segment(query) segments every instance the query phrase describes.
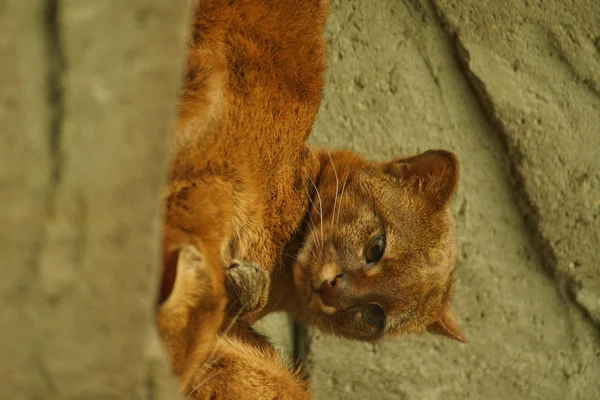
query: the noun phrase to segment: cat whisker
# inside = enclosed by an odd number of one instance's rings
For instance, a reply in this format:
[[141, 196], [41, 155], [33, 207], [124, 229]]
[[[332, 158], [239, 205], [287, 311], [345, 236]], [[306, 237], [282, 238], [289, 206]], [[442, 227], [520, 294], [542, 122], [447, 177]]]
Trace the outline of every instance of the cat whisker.
[[[215, 346], [215, 347], [208, 358], [204, 363], [201, 369], [202, 373], [208, 372], [212, 366], [216, 364], [225, 355], [223, 354], [213, 360], [215, 354], [221, 343], [219, 340]], [[212, 379], [222, 371], [216, 371], [216, 372], [208, 376], [201, 381], [185, 394], [185, 397], [189, 397], [205, 383]], [[227, 335], [233, 326], [237, 321], [242, 314], [243, 310], [241, 307], [236, 313], [231, 319], [231, 320], [223, 332], [218, 336], [223, 336]]]
[[[331, 215], [331, 224], [334, 229], [335, 227], [335, 212], [337, 204], [338, 198], [339, 181], [338, 177], [337, 170], [333, 162], [330, 151], [328, 151], [328, 154], [331, 165], [334, 171], [335, 181], [336, 179], [335, 195], [334, 200], [333, 211]], [[331, 241], [330, 244], [328, 251], [332, 250], [331, 249]]]
[[[312, 246], [313, 245], [310, 245], [306, 242], [301, 242], [300, 245], [301, 248], [307, 247], [308, 249], [311, 253], [315, 259], [316, 261], [317, 257], [316, 254], [313, 249]], [[294, 256], [293, 258], [295, 258]]]
[[311, 214], [310, 218], [311, 228], [312, 233], [313, 232], [315, 232], [314, 237], [314, 242], [316, 246], [317, 249], [321, 249], [323, 247], [323, 243], [322, 245], [319, 235], [317, 233], [318, 231], [315, 224]]
[[[206, 361], [205, 361], [200, 370], [200, 375], [205, 373], [209, 371], [214, 364], [219, 361], [222, 356], [220, 356], [215, 359], [213, 359], [221, 343], [222, 342], [217, 342]], [[240, 308], [232, 318], [222, 334], [219, 335], [224, 336], [230, 331], [241, 315], [244, 309]], [[184, 396], [188, 397], [192, 394], [207, 381], [213, 378], [213, 377], [220, 372], [218, 370], [216, 373], [203, 379], [200, 383], [196, 385], [187, 392]]]
[[241, 307], [232, 318], [231, 320], [224, 331], [221, 335], [226, 335], [231, 329], [237, 321], [243, 312], [243, 310]]
[[217, 371], [212, 374], [211, 374], [206, 377], [196, 385], [190, 391], [183, 396], [187, 398], [192, 395], [204, 384], [218, 375], [223, 371]]
[[[205, 370], [201, 373], [205, 373], [207, 372], [226, 355], [224, 354], [223, 354], [218, 357], [216, 357], [213, 361], [212, 359], [209, 365], [207, 361], [202, 367], [202, 370]], [[203, 379], [200, 383], [196, 385], [190, 390], [186, 396], [193, 394], [201, 385], [213, 377], [214, 376], [210, 376], [210, 377]], [[218, 342], [215, 348], [218, 348], [221, 342]]]
[[334, 171], [336, 182], [335, 194], [333, 210], [331, 221], [334, 222], [335, 213], [338, 197], [339, 181], [337, 171], [333, 162], [330, 151], [328, 151], [328, 154], [331, 165]]
[[[315, 237], [315, 241], [317, 248], [321, 248], [323, 247], [323, 243], [321, 243], [320, 239], [317, 233], [313, 236]], [[317, 232], [317, 230], [311, 215], [311, 220], [312, 230], [313, 232]]]
[[313, 248], [312, 244], [308, 243], [309, 242], [305, 242], [301, 245], [303, 246], [307, 246], [313, 256], [315, 260], [318, 258]]
[[317, 195], [319, 199], [320, 211], [321, 227], [320, 225], [321, 235], [321, 243], [324, 244], [323, 222], [323, 214], [322, 199], [318, 189], [316, 185], [310, 176], [308, 176], [308, 177], [316, 191]]
[[[313, 231], [316, 231], [316, 225], [315, 227], [314, 221], [312, 217], [312, 212], [309, 212], [309, 216], [311, 224], [311, 227]], [[317, 209], [316, 208], [312, 199], [307, 190], [305, 189], [306, 194], [311, 204], [311, 209], [313, 208]], [[318, 248], [319, 247], [322, 246], [321, 245], [318, 240], [318, 236], [315, 236]]]
[[315, 260], [317, 260], [317, 256], [316, 254], [310, 246], [309, 249]]
[[[340, 214], [341, 214], [342, 202], [342, 198], [345, 192], [347, 182], [348, 178], [348, 173], [345, 178], [340, 196], [340, 200], [337, 218], [336, 222], [336, 226], [339, 222]], [[334, 211], [334, 216], [335, 214], [335, 209]]]

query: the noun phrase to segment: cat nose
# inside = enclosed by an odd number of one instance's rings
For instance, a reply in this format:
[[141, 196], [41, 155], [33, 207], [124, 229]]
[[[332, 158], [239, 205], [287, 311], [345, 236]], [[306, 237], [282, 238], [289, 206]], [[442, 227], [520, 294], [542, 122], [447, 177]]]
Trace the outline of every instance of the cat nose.
[[321, 298], [325, 306], [329, 307], [333, 307], [337, 309], [341, 309], [340, 296], [343, 290], [347, 284], [347, 277], [344, 273], [340, 273], [332, 280], [324, 280], [321, 285], [319, 292]]

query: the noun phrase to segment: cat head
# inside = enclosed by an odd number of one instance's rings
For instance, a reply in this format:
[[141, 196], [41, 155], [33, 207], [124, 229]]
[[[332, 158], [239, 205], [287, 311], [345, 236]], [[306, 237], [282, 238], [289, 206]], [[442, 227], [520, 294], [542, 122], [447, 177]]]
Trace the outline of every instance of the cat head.
[[308, 231], [294, 267], [294, 280], [306, 320], [326, 331], [349, 338], [369, 341], [396, 336], [403, 333], [427, 331], [447, 336], [465, 342], [465, 337], [450, 308], [456, 252], [455, 224], [448, 206], [458, 184], [458, 160], [453, 153], [441, 150], [432, 150], [415, 156], [379, 163], [366, 161], [351, 152], [321, 152], [321, 167], [316, 179], [309, 179], [308, 187], [313, 189], [307, 221]]

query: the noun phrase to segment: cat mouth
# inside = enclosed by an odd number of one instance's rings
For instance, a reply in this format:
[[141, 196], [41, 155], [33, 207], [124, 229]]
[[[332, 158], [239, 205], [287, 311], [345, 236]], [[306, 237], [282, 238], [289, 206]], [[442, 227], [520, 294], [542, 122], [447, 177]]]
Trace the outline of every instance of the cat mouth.
[[341, 307], [339, 308], [332, 305], [325, 304], [323, 300], [319, 291], [314, 289], [310, 296], [308, 308], [314, 312], [319, 312], [323, 313], [327, 315], [332, 315], [336, 313]]

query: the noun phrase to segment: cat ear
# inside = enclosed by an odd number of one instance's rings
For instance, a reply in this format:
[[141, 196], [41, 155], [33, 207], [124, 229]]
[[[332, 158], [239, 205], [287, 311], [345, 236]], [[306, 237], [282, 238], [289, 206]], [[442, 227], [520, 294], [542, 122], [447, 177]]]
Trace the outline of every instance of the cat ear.
[[203, 257], [194, 245], [185, 245], [182, 247], [177, 247], [169, 251], [165, 251], [163, 258], [163, 270], [160, 289], [159, 290], [158, 305], [161, 305], [176, 295], [177, 288], [182, 286], [189, 275], [188, 271], [193, 271], [197, 269], [199, 263], [202, 263]]
[[163, 255], [162, 274], [160, 280], [160, 284], [157, 301], [158, 301], [158, 305], [163, 304], [168, 298], [172, 292], [176, 277], [179, 254], [179, 250], [173, 250], [171, 251], [165, 251]]
[[418, 196], [424, 200], [429, 207], [436, 211], [441, 210], [451, 199], [456, 189], [458, 182], [459, 163], [457, 158], [452, 152], [444, 150], [429, 150], [419, 155], [393, 160], [385, 165], [385, 171], [390, 174], [402, 180], [412, 182], [412, 186], [413, 194]]
[[193, 245], [188, 245], [181, 247], [176, 247], [163, 251], [163, 259], [161, 283], [158, 295], [158, 305], [164, 303], [171, 295], [177, 280], [178, 274], [181, 274], [182, 270], [187, 270], [193, 268], [196, 264], [199, 254], [198, 250]]
[[452, 311], [449, 306], [446, 306], [439, 319], [433, 323], [427, 326], [426, 330], [430, 333], [445, 336], [459, 341], [467, 344], [467, 340], [461, 328]]

